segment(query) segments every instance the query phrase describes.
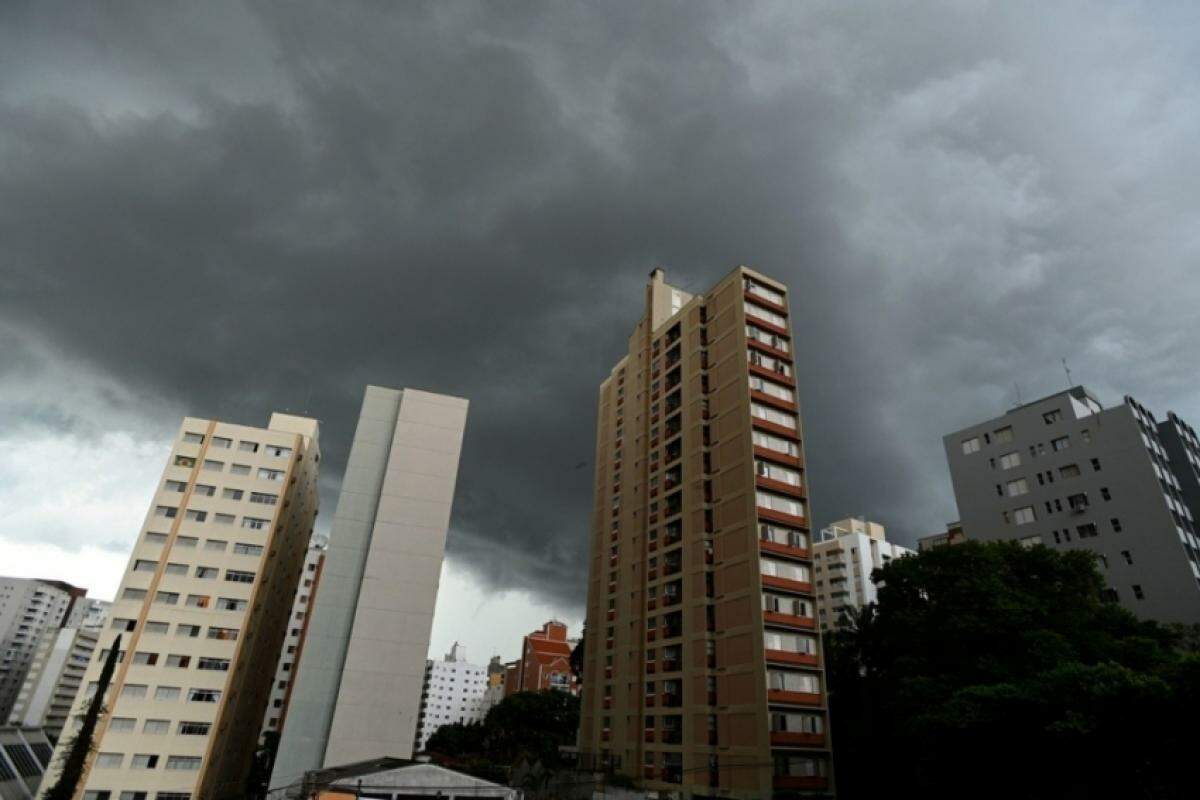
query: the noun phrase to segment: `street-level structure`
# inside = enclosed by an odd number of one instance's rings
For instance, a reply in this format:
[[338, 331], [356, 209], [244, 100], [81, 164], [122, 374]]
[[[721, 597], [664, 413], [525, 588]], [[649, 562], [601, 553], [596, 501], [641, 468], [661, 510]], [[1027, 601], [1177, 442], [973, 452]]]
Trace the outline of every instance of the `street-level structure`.
[[760, 798], [792, 793], [827, 795], [833, 790], [823, 664], [814, 615], [809, 506], [787, 287], [763, 274], [740, 267], [700, 296], [666, 285], [662, 270], [654, 270], [646, 287], [645, 312], [629, 339], [628, 351], [600, 386], [579, 754], [585, 765], [631, 775], [649, 790], [693, 796]]
[[411, 389], [399, 390], [367, 386], [339, 496], [321, 579], [285, 720], [271, 786], [298, 786], [308, 771], [385, 757], [409, 759], [415, 739], [422, 685], [468, 406], [467, 400]]
[[877, 601], [877, 586], [872, 579], [873, 570], [886, 566], [893, 559], [915, 554], [912, 550], [887, 541], [884, 525], [852, 516], [833, 523], [821, 530], [813, 547], [816, 577], [817, 611], [822, 631], [842, 627], [852, 613]]
[[[121, 638], [121, 657], [104, 700], [106, 712], [100, 718], [80, 785], [82, 800], [115, 800], [125, 796], [160, 800], [221, 800], [243, 796], [287, 623], [317, 511], [318, 422], [276, 412], [265, 429], [188, 416], [181, 425], [114, 601], [110, 625], [104, 629], [72, 711], [72, 722], [81, 719], [97, 687], [103, 664], [118, 634]], [[58, 743], [61, 752], [75, 730], [71, 723]]]
[[1105, 409], [1093, 394], [1080, 385], [1069, 389], [1014, 408], [1003, 415], [944, 436], [944, 444], [963, 528], [969, 540], [1015, 540], [1029, 546], [1042, 545], [1058, 549], [1084, 549], [1095, 553], [1105, 582], [1104, 598], [1121, 603], [1141, 618], [1187, 623], [1200, 623], [1200, 555], [1195, 526], [1197, 509], [1190, 508], [1179, 477], [1193, 465], [1170, 458], [1153, 414], [1129, 395], [1118, 405]]

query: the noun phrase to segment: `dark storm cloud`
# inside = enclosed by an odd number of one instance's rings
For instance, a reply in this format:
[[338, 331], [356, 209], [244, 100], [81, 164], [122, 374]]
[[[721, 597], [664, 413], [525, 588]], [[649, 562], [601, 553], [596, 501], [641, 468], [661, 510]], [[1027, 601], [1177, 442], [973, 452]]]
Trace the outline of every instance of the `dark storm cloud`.
[[1019, 383], [1027, 398], [1059, 389], [1058, 358], [1069, 355], [1078, 375], [1114, 400], [1124, 391], [1200, 416], [1195, 367], [1197, 194], [1197, 18], [1189, 6], [1141, 9], [999, 4], [439, 4], [8, 5], [0, 13], [0, 320], [111, 377], [135, 396], [168, 400], [192, 413], [256, 423], [271, 409], [307, 410], [323, 420], [325, 515], [329, 517], [363, 385], [416, 386], [472, 399], [449, 551], [495, 587], [523, 587], [575, 606], [583, 600], [596, 386], [623, 350], [649, 268], [663, 263], [671, 280], [697, 292], [743, 262], [791, 284], [817, 521], [865, 512], [908, 542], [954, 516], [939, 436], [1009, 404]]

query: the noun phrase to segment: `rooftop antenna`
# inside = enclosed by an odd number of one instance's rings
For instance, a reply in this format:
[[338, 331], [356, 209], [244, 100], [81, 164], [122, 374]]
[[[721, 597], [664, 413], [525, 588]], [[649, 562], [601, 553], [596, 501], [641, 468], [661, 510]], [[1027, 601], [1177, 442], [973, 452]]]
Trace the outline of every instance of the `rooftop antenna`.
[[1067, 390], [1073, 388], [1073, 384], [1071, 376], [1071, 372], [1064, 356], [1061, 360], [1066, 377], [1067, 381]]

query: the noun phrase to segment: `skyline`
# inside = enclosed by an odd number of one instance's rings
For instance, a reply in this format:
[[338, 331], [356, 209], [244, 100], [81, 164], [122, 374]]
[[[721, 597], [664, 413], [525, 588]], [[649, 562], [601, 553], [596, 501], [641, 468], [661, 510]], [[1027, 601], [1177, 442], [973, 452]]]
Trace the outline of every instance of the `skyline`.
[[[510, 653], [543, 611], [582, 613], [597, 385], [623, 350], [647, 271], [662, 264], [670, 282], [694, 291], [744, 263], [791, 286], [816, 525], [863, 513], [906, 547], [957, 517], [940, 437], [1012, 406], [1066, 386], [1060, 359], [1109, 406], [1130, 392], [1152, 407], [1200, 420], [1200, 393], [1185, 371], [1197, 349], [1194, 225], [1200, 206], [1189, 183], [1200, 119], [1194, 80], [1200, 11], [1167, 5], [1154, 16], [1025, 5], [909, 8], [900, 39], [882, 11], [818, 8], [645, 7], [523, 6], [506, 17], [485, 7], [248, 11], [233, 4], [200, 19], [178, 6], [122, 19], [122, 9], [69, 9], [79, 22], [65, 27], [51, 3], [0, 10], [0, 153], [0, 222], [0, 547], [9, 562], [92, 588], [118, 580], [178, 420], [186, 414], [250, 423], [274, 410], [311, 413], [322, 421], [322, 531], [327, 534], [359, 395], [368, 382], [463, 395], [472, 401], [446, 567], [438, 617], [494, 614], [489, 634], [517, 615]], [[435, 625], [433, 654], [461, 638], [477, 664], [489, 657], [473, 639]]]

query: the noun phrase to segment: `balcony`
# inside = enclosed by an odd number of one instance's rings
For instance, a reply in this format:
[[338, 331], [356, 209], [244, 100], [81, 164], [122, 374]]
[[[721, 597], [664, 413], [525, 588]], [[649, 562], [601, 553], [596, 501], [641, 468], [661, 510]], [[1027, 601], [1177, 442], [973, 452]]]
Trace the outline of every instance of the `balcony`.
[[811, 553], [809, 549], [776, 542], [769, 539], [760, 539], [760, 551], [766, 553], [770, 553], [782, 555], [805, 560], [811, 559]]
[[784, 664], [810, 666], [816, 666], [818, 662], [816, 654], [797, 653], [788, 651], [767, 649], [765, 652], [766, 661]]
[[776, 588], [798, 593], [812, 595], [812, 586], [811, 582], [805, 582], [768, 575], [762, 575], [761, 580], [764, 587]]
[[660, 739], [661, 743], [666, 744], [682, 744], [682, 729], [665, 729], [661, 732]]
[[795, 692], [775, 689], [769, 689], [767, 693], [768, 702], [774, 704], [799, 705], [817, 707], [822, 706], [823, 695], [816, 693]]
[[763, 616], [764, 622], [770, 624], [788, 628], [807, 630], [813, 630], [815, 627], [815, 619], [811, 617], [804, 617], [773, 611], [764, 611]]
[[771, 731], [770, 736], [771, 745], [790, 746], [820, 747], [825, 745], [825, 735], [821, 733], [813, 733], [782, 731]]

